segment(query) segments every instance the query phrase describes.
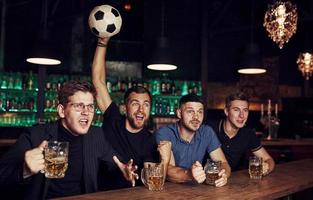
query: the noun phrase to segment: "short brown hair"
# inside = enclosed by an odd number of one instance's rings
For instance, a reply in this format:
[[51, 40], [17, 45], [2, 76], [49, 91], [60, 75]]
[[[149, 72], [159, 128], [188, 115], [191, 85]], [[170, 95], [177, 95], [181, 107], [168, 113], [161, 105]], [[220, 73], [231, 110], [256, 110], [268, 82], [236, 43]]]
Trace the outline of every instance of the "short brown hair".
[[231, 102], [235, 100], [238, 100], [247, 101], [248, 105], [249, 103], [249, 99], [247, 95], [243, 92], [239, 92], [232, 94], [227, 97], [225, 101], [225, 107], [228, 108], [231, 106]]
[[95, 89], [93, 85], [90, 82], [86, 81], [80, 81], [72, 80], [70, 81], [64, 82], [59, 92], [58, 91], [58, 96], [59, 104], [61, 104], [65, 106], [69, 101], [69, 97], [74, 95], [75, 93], [80, 91], [83, 92], [87, 92], [91, 93], [95, 100], [97, 94]]
[[189, 102], [197, 102], [202, 104], [203, 106], [204, 104], [204, 102], [201, 97], [193, 93], [192, 93], [182, 96], [179, 102], [179, 107], [180, 107], [184, 104], [188, 103]]
[[152, 98], [151, 94], [148, 89], [147, 89], [142, 86], [135, 86], [130, 88], [125, 92], [124, 97], [124, 103], [126, 104], [129, 97], [132, 92], [140, 94], [144, 94], [147, 93], [150, 99], [151, 102], [152, 100]]

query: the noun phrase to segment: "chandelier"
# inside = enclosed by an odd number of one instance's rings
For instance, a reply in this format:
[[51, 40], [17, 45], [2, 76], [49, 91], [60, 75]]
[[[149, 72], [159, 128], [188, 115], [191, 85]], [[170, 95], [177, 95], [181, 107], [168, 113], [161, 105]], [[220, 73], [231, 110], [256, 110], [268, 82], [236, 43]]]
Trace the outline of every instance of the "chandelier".
[[293, 6], [290, 1], [284, 2], [280, 1], [276, 1], [273, 5], [269, 5], [267, 10], [265, 14], [264, 21], [263, 25], [268, 33], [268, 35], [274, 42], [278, 44], [279, 48], [282, 49], [284, 44], [288, 42], [292, 35], [296, 33], [298, 16], [297, 13], [297, 8], [294, 4]]
[[307, 53], [300, 53], [298, 58], [297, 60], [298, 68], [302, 73], [302, 75], [307, 79], [305, 80], [309, 80], [309, 78], [312, 74], [313, 70], [313, 57], [311, 53], [305, 52]]

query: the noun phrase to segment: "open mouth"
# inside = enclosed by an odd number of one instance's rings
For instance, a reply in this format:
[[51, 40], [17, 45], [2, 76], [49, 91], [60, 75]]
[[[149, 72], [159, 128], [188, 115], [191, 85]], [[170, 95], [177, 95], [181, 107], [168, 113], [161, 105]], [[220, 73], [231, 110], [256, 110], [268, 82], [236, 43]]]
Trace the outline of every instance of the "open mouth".
[[84, 119], [80, 119], [79, 122], [80, 125], [83, 126], [87, 126], [89, 121], [90, 120]]
[[135, 119], [138, 121], [143, 121], [144, 119], [144, 115], [140, 113], [139, 113], [135, 115]]

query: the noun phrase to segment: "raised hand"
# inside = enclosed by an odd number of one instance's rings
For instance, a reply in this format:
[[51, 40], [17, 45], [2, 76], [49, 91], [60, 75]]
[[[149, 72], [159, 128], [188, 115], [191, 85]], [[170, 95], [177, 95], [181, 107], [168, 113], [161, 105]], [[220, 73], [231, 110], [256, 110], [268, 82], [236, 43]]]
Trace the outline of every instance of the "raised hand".
[[166, 163], [168, 163], [170, 161], [171, 155], [171, 149], [172, 145], [170, 141], [160, 141], [159, 145], [158, 146], [158, 150], [160, 154], [161, 160]]
[[197, 161], [192, 165], [191, 170], [191, 172], [194, 180], [198, 183], [203, 183], [205, 181], [206, 177], [205, 172], [200, 162], [198, 161]]
[[[40, 171], [44, 169], [44, 158], [43, 151], [46, 146], [47, 146], [48, 143], [45, 139], [39, 146], [33, 149], [29, 150], [25, 152], [25, 158], [24, 156], [25, 163], [24, 174], [31, 175], [36, 174]], [[25, 171], [26, 169], [26, 173]]]
[[110, 38], [109, 37], [105, 37], [103, 38], [99, 38], [98, 40], [98, 44], [101, 44], [97, 46], [101, 46], [102, 43], [102, 45], [106, 46], [107, 45]]
[[137, 170], [137, 166], [135, 165], [133, 165], [133, 161], [134, 160], [130, 159], [127, 164], [125, 164], [119, 161], [119, 159], [115, 156], [113, 156], [113, 159], [114, 161], [117, 165], [123, 174], [123, 175], [126, 180], [131, 182], [133, 187], [135, 186], [135, 180], [139, 178], [138, 174], [134, 172]]

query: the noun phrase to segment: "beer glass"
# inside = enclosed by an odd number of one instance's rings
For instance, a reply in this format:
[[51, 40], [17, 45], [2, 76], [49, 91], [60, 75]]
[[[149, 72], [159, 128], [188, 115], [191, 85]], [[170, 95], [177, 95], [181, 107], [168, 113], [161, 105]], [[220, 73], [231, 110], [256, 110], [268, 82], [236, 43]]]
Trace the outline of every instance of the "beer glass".
[[206, 179], [205, 183], [209, 185], [215, 185], [215, 181], [219, 179], [220, 178], [219, 173], [221, 169], [221, 161], [215, 161], [208, 159], [206, 164], [204, 168], [204, 170], [206, 174]]
[[144, 167], [141, 172], [141, 179], [144, 185], [151, 191], [158, 191], [163, 190], [164, 182], [165, 182], [164, 167], [163, 163], [154, 163], [150, 162], [148, 163], [144, 163]]
[[263, 170], [262, 163], [262, 158], [255, 156], [250, 156], [249, 159], [249, 170], [250, 178], [253, 179], [262, 179]]
[[67, 170], [68, 164], [68, 149], [69, 143], [67, 142], [49, 141], [47, 146], [44, 150], [44, 154], [45, 166], [43, 171], [44, 171], [46, 179], [47, 178], [63, 178], [65, 175], [65, 171]]

